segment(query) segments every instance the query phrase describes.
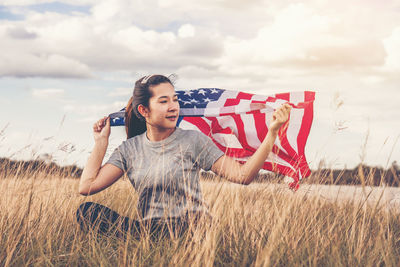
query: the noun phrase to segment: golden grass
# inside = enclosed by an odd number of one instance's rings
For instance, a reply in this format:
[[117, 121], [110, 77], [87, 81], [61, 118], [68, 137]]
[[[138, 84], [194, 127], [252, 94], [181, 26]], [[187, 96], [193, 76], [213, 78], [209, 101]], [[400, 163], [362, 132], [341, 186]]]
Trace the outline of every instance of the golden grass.
[[78, 194], [78, 180], [42, 174], [33, 179], [24, 177], [8, 177], [0, 180], [1, 195], [0, 208], [0, 266], [148, 266], [152, 265], [193, 266], [246, 266], [250, 265], [261, 266], [277, 265], [284, 266], [374, 266], [379, 265], [398, 266], [400, 253], [400, 232], [399, 211], [392, 209], [384, 209], [364, 202], [355, 204], [349, 201], [326, 201], [316, 196], [302, 194], [266, 184], [236, 185], [224, 182], [203, 181], [202, 186], [205, 200], [209, 205], [213, 220], [211, 224], [201, 223], [192, 231], [179, 238], [154, 240], [145, 235], [140, 241], [128, 238], [127, 240], [81, 232], [75, 220], [75, 211], [83, 201], [94, 201], [107, 206], [126, 216], [134, 217], [136, 213], [136, 194], [127, 180], [121, 180], [105, 191], [90, 197], [83, 197]]

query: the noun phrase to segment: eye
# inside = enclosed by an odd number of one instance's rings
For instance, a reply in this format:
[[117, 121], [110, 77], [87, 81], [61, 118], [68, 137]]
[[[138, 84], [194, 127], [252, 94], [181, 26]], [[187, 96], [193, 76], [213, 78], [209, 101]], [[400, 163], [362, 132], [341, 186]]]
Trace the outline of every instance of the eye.
[[162, 101], [159, 103], [167, 103], [167, 101]]

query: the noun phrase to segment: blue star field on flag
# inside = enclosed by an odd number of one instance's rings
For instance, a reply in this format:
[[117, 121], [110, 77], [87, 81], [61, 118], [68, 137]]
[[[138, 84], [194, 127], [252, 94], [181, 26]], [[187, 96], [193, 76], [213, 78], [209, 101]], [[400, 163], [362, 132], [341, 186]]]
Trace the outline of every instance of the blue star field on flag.
[[110, 126], [124, 126], [125, 124], [125, 107], [118, 112], [113, 113], [109, 115], [110, 121]]
[[184, 108], [184, 109], [191, 108], [206, 108], [207, 104], [213, 101], [217, 101], [225, 90], [221, 89], [213, 88], [200, 88], [198, 89], [191, 90], [185, 91], [176, 91], [181, 109]]

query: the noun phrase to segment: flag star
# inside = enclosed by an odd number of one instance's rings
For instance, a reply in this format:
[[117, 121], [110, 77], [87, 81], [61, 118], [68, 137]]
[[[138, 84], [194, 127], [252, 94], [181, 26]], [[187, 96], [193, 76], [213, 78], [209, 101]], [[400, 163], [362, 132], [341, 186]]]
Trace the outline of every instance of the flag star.
[[184, 105], [188, 105], [186, 104], [190, 105], [192, 103], [189, 101], [183, 101]]
[[191, 94], [194, 92], [190, 91], [187, 91], [183, 94], [185, 95], [189, 95], [187, 96], [191, 97]]
[[203, 89], [199, 89], [201, 90], [198, 90], [198, 94], [202, 94], [204, 97], [206, 93], [207, 92]]
[[212, 88], [211, 91], [211, 93], [218, 93], [218, 90], [214, 88]]
[[204, 102], [208, 102], [207, 103], [211, 101], [208, 97], [204, 99]]
[[198, 101], [194, 99], [190, 99], [192, 100], [190, 102], [194, 103], [198, 103]]

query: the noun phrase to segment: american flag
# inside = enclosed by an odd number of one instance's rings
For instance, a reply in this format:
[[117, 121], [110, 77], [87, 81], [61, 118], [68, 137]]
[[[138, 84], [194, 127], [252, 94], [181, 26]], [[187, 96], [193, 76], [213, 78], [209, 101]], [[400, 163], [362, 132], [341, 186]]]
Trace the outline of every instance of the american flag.
[[[243, 164], [248, 158], [252, 156], [266, 136], [273, 113], [278, 108], [285, 103], [289, 103], [292, 107], [289, 120], [281, 128], [272, 150], [264, 164], [263, 169], [279, 173], [294, 178], [289, 187], [296, 191], [301, 179], [310, 175], [310, 170], [305, 157], [305, 147], [313, 119], [313, 102], [315, 98], [315, 93], [310, 91], [286, 93], [265, 96], [229, 90], [214, 88], [200, 88], [194, 90], [176, 91], [180, 107], [180, 114], [177, 124], [180, 128], [198, 130], [209, 136], [212, 140], [225, 154], [234, 158]], [[124, 109], [117, 113], [111, 114], [111, 125], [123, 123]]]

